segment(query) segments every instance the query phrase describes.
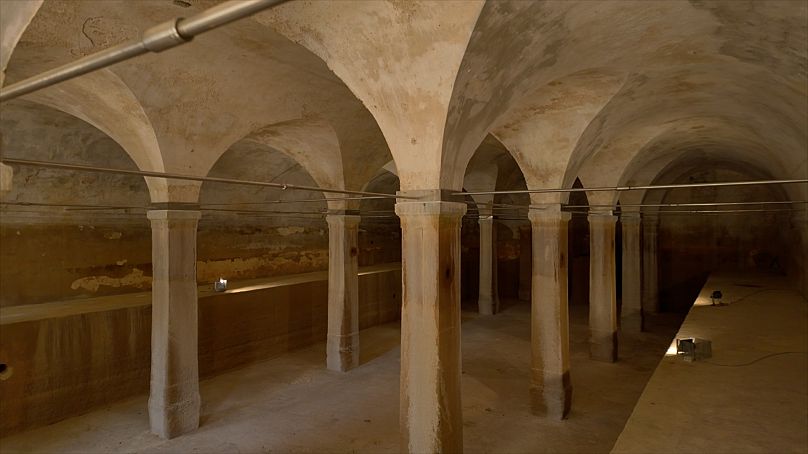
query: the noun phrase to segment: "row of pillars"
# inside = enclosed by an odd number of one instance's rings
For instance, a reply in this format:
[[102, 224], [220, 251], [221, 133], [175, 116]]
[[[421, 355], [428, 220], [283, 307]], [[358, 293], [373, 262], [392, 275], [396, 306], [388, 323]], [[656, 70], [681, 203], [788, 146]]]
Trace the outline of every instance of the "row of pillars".
[[[400, 412], [401, 447], [406, 452], [462, 452], [460, 320], [460, 231], [466, 203], [436, 200], [398, 202], [395, 206], [402, 228], [402, 289]], [[200, 212], [183, 210], [153, 210], [148, 213], [152, 228], [153, 270], [152, 364], [149, 406], [150, 426], [154, 433], [167, 439], [198, 428], [200, 401], [198, 379], [197, 336], [196, 233]], [[533, 413], [564, 419], [571, 407], [571, 395], [567, 293], [567, 226], [570, 215], [557, 207], [529, 212], [532, 229], [531, 323], [532, 327], [530, 396]], [[327, 216], [329, 228], [329, 293], [326, 367], [332, 370], [347, 371], [359, 364], [358, 309], [358, 215], [338, 214]], [[617, 357], [617, 315], [615, 297], [615, 216], [608, 212], [590, 214], [590, 348], [592, 359], [614, 361]], [[624, 256], [622, 328], [640, 329], [643, 312], [656, 311], [655, 287], [639, 284], [639, 276], [655, 277], [655, 223], [645, 226], [644, 257], [640, 259], [639, 216], [622, 216]], [[487, 216], [481, 219], [481, 313], [492, 314], [497, 311], [495, 252], [493, 238], [494, 218]], [[642, 262], [646, 272], [637, 272]]]
[[[532, 300], [531, 320], [532, 328], [531, 402], [534, 413], [557, 418], [565, 418], [571, 408], [571, 389], [569, 371], [568, 290], [568, 270], [567, 251], [569, 214], [555, 208], [529, 211], [533, 236], [523, 235], [520, 271], [520, 283], [530, 277], [530, 286], [520, 286], [520, 300]], [[620, 218], [622, 229], [622, 309], [618, 320], [616, 300], [615, 229], [618, 218], [609, 211], [594, 211], [588, 217], [590, 232], [590, 283], [589, 344], [591, 359], [612, 362], [618, 358], [617, 328], [631, 332], [640, 332], [643, 328], [643, 313], [658, 312], [656, 278], [656, 217], [647, 217], [643, 229], [640, 214], [636, 212], [623, 213]], [[498, 305], [496, 294], [496, 235], [492, 232], [492, 216], [480, 216], [480, 280], [478, 308], [481, 315], [490, 315]], [[532, 256], [523, 252], [532, 250]]]
[[[191, 210], [150, 210], [147, 215], [151, 223], [153, 268], [150, 395], [148, 405], [151, 432], [164, 438], [171, 438], [194, 430], [199, 426], [200, 404], [198, 369], [198, 326], [196, 264], [196, 237], [200, 212]], [[327, 368], [344, 372], [359, 364], [358, 284], [358, 236], [359, 216], [344, 214], [326, 216], [329, 227], [329, 289], [327, 351]]]

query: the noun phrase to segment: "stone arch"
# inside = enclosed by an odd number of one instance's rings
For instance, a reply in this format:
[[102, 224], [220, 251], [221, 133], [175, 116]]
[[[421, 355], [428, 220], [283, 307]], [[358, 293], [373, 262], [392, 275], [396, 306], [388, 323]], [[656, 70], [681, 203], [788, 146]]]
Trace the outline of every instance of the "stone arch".
[[454, 82], [471, 33], [483, 6], [483, 2], [440, 2], [429, 4], [422, 2], [403, 3], [381, 1], [354, 3], [349, 13], [341, 5], [325, 2], [304, 5], [292, 3], [271, 11], [262, 20], [321, 57], [369, 109], [382, 130], [400, 173], [402, 190], [447, 188], [460, 189], [461, 181], [452, 186], [441, 185], [440, 172], [444, 125]]
[[[729, 73], [724, 78], [735, 81], [721, 83], [711, 80], [716, 77], [702, 68], [685, 67], [673, 74], [657, 74], [653, 80], [634, 75], [601, 111], [579, 140], [565, 178], [569, 180], [574, 175], [584, 175], [593, 186], [617, 186], [627, 165], [643, 151], [659, 151], [662, 140], [669, 143], [664, 147], [675, 147], [677, 141], [688, 142], [693, 146], [713, 147], [723, 142], [761, 154], [759, 158], [781, 168], [776, 173], [784, 175], [806, 170], [803, 150], [808, 143], [808, 135], [796, 125], [808, 120], [808, 113], [789, 101], [795, 95], [787, 85], [770, 87], [772, 74], [762, 70], [735, 69], [737, 73]], [[777, 138], [766, 140], [763, 136], [772, 129], [783, 132]], [[675, 93], [656, 102], [648, 101], [656, 98], [652, 93]], [[744, 97], [748, 93], [754, 93], [751, 99]]]
[[[0, 115], [5, 133], [3, 137], [3, 153], [5, 157], [41, 161], [67, 162], [82, 165], [129, 170], [138, 170], [137, 165], [119, 143], [90, 123], [60, 110], [37, 103], [20, 99], [3, 105]], [[88, 214], [92, 211], [80, 212], [68, 205], [80, 204], [89, 206], [82, 209], [100, 209], [104, 207], [142, 207], [149, 203], [149, 190], [144, 179], [138, 176], [60, 169], [50, 169], [28, 166], [19, 166], [16, 172], [15, 183], [5, 199], [9, 201], [54, 204], [63, 204], [72, 211], [64, 213], [65, 219], [80, 218], [79, 214]]]

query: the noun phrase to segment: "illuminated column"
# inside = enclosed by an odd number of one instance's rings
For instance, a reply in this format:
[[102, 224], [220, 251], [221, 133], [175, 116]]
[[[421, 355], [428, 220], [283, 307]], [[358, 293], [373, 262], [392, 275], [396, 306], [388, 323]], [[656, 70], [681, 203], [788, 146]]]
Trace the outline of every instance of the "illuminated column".
[[625, 331], [640, 332], [642, 327], [642, 296], [641, 292], [642, 286], [641, 249], [641, 221], [640, 214], [636, 212], [622, 213], [620, 219], [622, 230], [622, 296], [621, 319], [621, 329]]
[[197, 311], [196, 246], [197, 224], [200, 217], [200, 211], [170, 210], [150, 210], [147, 215], [151, 223], [152, 233], [153, 278], [152, 291], [151, 370], [150, 395], [148, 405], [151, 431], [162, 438], [171, 438], [197, 429], [199, 424], [200, 400], [198, 378], [198, 351], [197, 347], [198, 329]]
[[617, 218], [608, 211], [603, 212], [591, 211], [588, 217], [590, 228], [590, 308], [589, 317], [590, 339], [590, 357], [596, 360], [613, 362], [617, 360], [617, 330], [615, 256], [615, 227]]
[[533, 230], [532, 267], [531, 352], [531, 406], [534, 414], [543, 415], [558, 419], [566, 418], [571, 406], [572, 388], [570, 378], [567, 259], [567, 245], [569, 213], [561, 212], [560, 206], [553, 209], [543, 207], [541, 211], [531, 208], [529, 215]]
[[402, 238], [402, 271], [403, 281], [401, 335], [400, 395], [401, 451], [413, 453], [449, 453], [462, 452], [463, 446], [460, 382], [461, 372], [460, 325], [460, 224], [467, 207], [464, 203], [441, 201], [436, 193], [430, 201], [401, 201], [396, 204], [396, 213], [401, 218]]
[[328, 369], [343, 372], [359, 366], [358, 278], [358, 229], [360, 216], [339, 214], [326, 216], [329, 228], [329, 261], [328, 306], [327, 365]]
[[494, 219], [492, 215], [483, 215], [479, 217], [480, 237], [479, 291], [478, 306], [480, 315], [490, 315], [494, 314], [498, 311], [499, 305], [496, 274], [497, 272], [496, 243]]

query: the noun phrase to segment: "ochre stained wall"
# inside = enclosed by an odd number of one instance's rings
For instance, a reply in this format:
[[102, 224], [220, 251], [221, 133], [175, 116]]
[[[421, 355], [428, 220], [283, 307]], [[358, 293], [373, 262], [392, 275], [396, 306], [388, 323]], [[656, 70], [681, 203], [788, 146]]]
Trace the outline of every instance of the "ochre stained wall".
[[[133, 307], [4, 324], [0, 330], [0, 360], [7, 368], [0, 378], [0, 437], [61, 420], [127, 397], [148, 392], [150, 361], [151, 307], [146, 303]], [[327, 282], [324, 272], [321, 280], [239, 293], [231, 293], [199, 298], [199, 368], [201, 377], [208, 377], [229, 369], [266, 359], [325, 340], [327, 327]], [[360, 312], [360, 329], [393, 321], [400, 317], [400, 269], [359, 276]]]

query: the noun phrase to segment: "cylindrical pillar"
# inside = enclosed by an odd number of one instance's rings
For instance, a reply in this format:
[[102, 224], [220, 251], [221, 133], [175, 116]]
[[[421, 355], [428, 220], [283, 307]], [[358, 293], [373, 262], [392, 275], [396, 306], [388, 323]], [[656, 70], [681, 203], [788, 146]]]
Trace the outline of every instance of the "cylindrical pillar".
[[628, 332], [639, 332], [642, 328], [642, 302], [641, 233], [641, 221], [640, 214], [636, 212], [621, 213], [620, 220], [622, 227], [622, 270], [621, 274], [622, 284], [622, 302], [620, 324], [622, 330]]
[[170, 210], [150, 210], [147, 215], [151, 222], [153, 269], [152, 299], [151, 367], [150, 395], [148, 405], [151, 431], [160, 437], [171, 438], [197, 429], [199, 424], [200, 405], [197, 344], [198, 338], [196, 259], [196, 246], [197, 224], [200, 217], [200, 211]]
[[460, 224], [467, 207], [463, 203], [439, 201], [407, 202], [396, 203], [396, 212], [401, 219], [402, 237], [402, 266], [403, 288], [402, 298], [400, 387], [401, 446], [403, 452], [422, 453], [462, 452], [463, 444], [460, 383], [461, 371], [460, 326]]
[[642, 226], [643, 242], [642, 240], [643, 256], [642, 262], [643, 270], [642, 299], [642, 309], [645, 314], [659, 313], [658, 271], [658, 259], [657, 255], [658, 233], [658, 216], [647, 214], [643, 216]]
[[617, 320], [616, 297], [615, 228], [617, 218], [609, 212], [590, 212], [588, 217], [590, 228], [590, 306], [589, 317], [590, 339], [590, 357], [595, 360], [613, 362], [617, 360]]
[[480, 315], [492, 315], [496, 313], [499, 306], [496, 274], [497, 270], [496, 245], [494, 220], [493, 216], [479, 216], [480, 244], [479, 285], [478, 307]]
[[518, 299], [521, 301], [531, 301], [532, 271], [532, 243], [531, 226], [519, 227], [520, 243], [519, 274], [519, 282]]
[[533, 258], [531, 330], [531, 406], [534, 413], [560, 419], [566, 418], [571, 406], [572, 388], [570, 378], [569, 332], [568, 311], [567, 250], [568, 224], [571, 214], [557, 210], [544, 210], [530, 210], [529, 215], [533, 231]]
[[325, 216], [329, 227], [329, 261], [328, 306], [327, 369], [345, 372], [359, 365], [358, 278], [358, 229], [360, 217], [355, 215], [334, 214]]

